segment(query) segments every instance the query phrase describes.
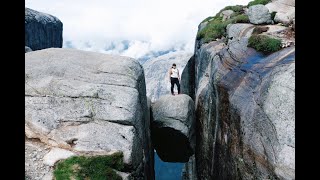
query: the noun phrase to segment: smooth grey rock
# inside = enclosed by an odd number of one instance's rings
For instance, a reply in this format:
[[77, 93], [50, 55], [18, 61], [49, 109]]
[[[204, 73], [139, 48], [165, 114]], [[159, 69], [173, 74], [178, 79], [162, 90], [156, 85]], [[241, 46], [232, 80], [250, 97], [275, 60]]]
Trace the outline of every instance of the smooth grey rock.
[[295, 159], [291, 157], [295, 157], [295, 64], [293, 63], [288, 66], [281, 67], [276, 67], [274, 70], [268, 92], [264, 95], [265, 99], [263, 104], [262, 104], [264, 112], [265, 112], [268, 118], [274, 126], [275, 130], [273, 131], [277, 132], [277, 140], [279, 144], [276, 154], [278, 156], [275, 160], [275, 173], [280, 177], [284, 179], [290, 179], [295, 177]]
[[271, 16], [270, 12], [269, 14], [269, 9], [264, 6], [265, 5], [257, 4], [259, 5], [254, 5], [249, 7], [248, 14], [248, 18], [249, 16], [250, 23], [255, 24], [268, 24], [272, 23]]
[[75, 155], [76, 154], [72, 152], [64, 149], [56, 148], [52, 148], [50, 152], [45, 155], [43, 161], [44, 161], [43, 163], [50, 166], [54, 166], [55, 163], [60, 160], [69, 158], [70, 157]]
[[276, 13], [274, 20], [277, 23], [282, 23], [286, 25], [289, 25], [291, 22], [292, 24], [292, 22], [295, 17], [295, 12], [293, 11], [294, 12], [283, 14], [285, 13]]
[[147, 103], [143, 68], [136, 60], [126, 57], [109, 55], [72, 49], [50, 48], [42, 50], [25, 53], [25, 126], [27, 138], [35, 138], [48, 145], [65, 149], [82, 154], [98, 155], [109, 154], [119, 151], [124, 153], [124, 162], [133, 168], [133, 173], [139, 174], [140, 178], [153, 178], [153, 171], [151, 161], [153, 151], [150, 138], [150, 118], [147, 113]]
[[30, 47], [26, 46], [25, 47], [25, 53], [31, 52], [32, 50]]
[[[184, 68], [188, 61], [192, 55], [193, 54], [188, 52], [182, 51], [177, 51], [179, 52], [175, 52], [160, 56], [156, 58], [151, 59], [144, 63], [143, 66], [145, 74], [146, 86], [147, 95], [151, 100], [151, 102], [154, 102], [162, 96], [167, 94], [171, 94], [170, 90], [171, 84], [169, 80], [169, 78], [168, 71], [171, 67], [173, 63], [176, 63], [178, 69], [181, 77]], [[177, 88], [175, 84], [175, 86], [174, 91], [177, 92]], [[184, 93], [183, 91], [180, 93]]]
[[232, 10], [225, 10], [220, 13], [220, 17], [222, 17], [222, 21], [224, 21], [230, 19], [231, 15], [235, 12]]
[[295, 17], [295, 0], [275, 0], [265, 5], [269, 10], [270, 14], [272, 12], [277, 12], [275, 16], [274, 21], [277, 23], [282, 23], [286, 25], [290, 24], [293, 20]]
[[152, 106], [153, 117], [152, 126], [152, 140], [155, 149], [160, 158], [164, 161], [169, 162], [188, 162], [190, 156], [194, 153], [195, 147], [195, 133], [194, 102], [189, 96], [184, 94], [174, 96], [170, 95], [163, 96], [155, 102]]
[[48, 14], [36, 11], [29, 8], [25, 8], [25, 46], [26, 46], [30, 47], [33, 51], [48, 48], [54, 47], [61, 48], [62, 46], [63, 40], [62, 33], [63, 29], [63, 25], [61, 21], [56, 17]]

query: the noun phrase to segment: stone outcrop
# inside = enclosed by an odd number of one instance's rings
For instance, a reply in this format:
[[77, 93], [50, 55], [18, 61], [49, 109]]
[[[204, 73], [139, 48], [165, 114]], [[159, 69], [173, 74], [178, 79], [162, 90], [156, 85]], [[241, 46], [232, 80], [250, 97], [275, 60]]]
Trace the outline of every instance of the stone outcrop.
[[220, 17], [222, 17], [222, 21], [224, 21], [230, 19], [231, 15], [235, 12], [232, 10], [225, 10], [220, 13]]
[[269, 9], [264, 6], [265, 5], [257, 4], [259, 5], [254, 5], [249, 7], [248, 11], [248, 15], [250, 22], [250, 23], [255, 24], [270, 24], [272, 22], [271, 18], [271, 14], [269, 13]]
[[[234, 24], [227, 27], [228, 43], [222, 40], [214, 41], [201, 45], [196, 40], [194, 59], [194, 67], [186, 68], [184, 74], [194, 68], [195, 73], [194, 82], [188, 85], [195, 89], [196, 137], [196, 150], [195, 154], [196, 172], [192, 173], [192, 158], [185, 166], [185, 179], [191, 179], [196, 174], [198, 179], [295, 179], [295, 145], [294, 141], [295, 137], [295, 109], [294, 99], [295, 95], [295, 49], [294, 45], [271, 54], [264, 55], [247, 46], [248, 40], [255, 26], [251, 24]], [[269, 30], [265, 33], [271, 36], [277, 36], [287, 28], [269, 25]]]
[[195, 146], [195, 131], [194, 102], [189, 96], [184, 94], [174, 96], [168, 95], [163, 96], [155, 102], [152, 106], [153, 119], [151, 124], [152, 126], [151, 130], [152, 134], [152, 141], [155, 149], [157, 153], [162, 160], [166, 162], [188, 162], [190, 156], [194, 154]]
[[61, 48], [63, 43], [63, 39], [62, 35], [63, 29], [63, 25], [61, 21], [56, 17], [45, 13], [40, 12], [27, 8], [25, 8], [25, 46], [26, 46], [30, 47], [33, 51], [52, 47]]
[[[182, 72], [188, 61], [192, 55], [192, 53], [187, 53], [183, 51], [182, 52], [178, 51], [179, 52], [175, 52], [160, 56], [156, 58], [151, 59], [144, 63], [143, 65], [145, 73], [146, 85], [147, 96], [151, 99], [152, 102], [155, 102], [159, 97], [163, 95], [170, 94], [170, 90], [171, 84], [169, 80], [168, 73], [169, 68], [171, 67], [173, 63], [176, 63], [178, 70], [179, 68], [180, 75], [181, 77]], [[176, 86], [175, 87], [174, 91], [176, 92], [177, 91]], [[182, 93], [186, 93], [183, 90]]]
[[295, 0], [275, 0], [265, 5], [269, 10], [270, 14], [272, 12], [276, 12], [276, 14], [274, 20], [277, 23], [282, 23], [286, 25], [291, 24], [293, 20], [295, 17]]
[[[150, 136], [150, 115], [148, 111], [143, 67], [135, 60], [130, 58], [69, 49], [50, 48], [31, 52], [25, 54], [25, 127], [26, 141], [31, 147], [34, 139], [48, 151], [39, 161], [48, 165], [54, 164], [57, 160], [66, 158], [70, 155], [105, 155], [121, 151], [124, 155], [124, 161], [131, 178], [153, 179], [153, 151]], [[28, 169], [25, 174], [32, 176], [32, 170]], [[26, 158], [27, 163], [32, 160]], [[59, 151], [54, 149], [59, 147]]]

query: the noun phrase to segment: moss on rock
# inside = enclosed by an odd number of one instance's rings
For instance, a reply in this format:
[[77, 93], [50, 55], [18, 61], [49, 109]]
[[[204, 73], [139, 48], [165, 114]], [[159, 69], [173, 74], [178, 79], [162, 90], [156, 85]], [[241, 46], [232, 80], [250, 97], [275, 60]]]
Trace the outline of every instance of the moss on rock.
[[73, 179], [80, 180], [98, 180], [102, 179], [119, 180], [123, 179], [112, 169], [115, 169], [120, 171], [124, 168], [123, 157], [123, 153], [115, 153], [111, 155], [97, 156], [88, 157], [84, 156], [74, 156], [59, 162], [56, 164], [54, 172], [54, 176], [56, 180], [69, 180]]
[[251, 47], [265, 54], [269, 54], [270, 53], [275, 52], [281, 49], [281, 40], [269, 37], [270, 36], [262, 35], [253, 35], [249, 38], [248, 43], [248, 47]]

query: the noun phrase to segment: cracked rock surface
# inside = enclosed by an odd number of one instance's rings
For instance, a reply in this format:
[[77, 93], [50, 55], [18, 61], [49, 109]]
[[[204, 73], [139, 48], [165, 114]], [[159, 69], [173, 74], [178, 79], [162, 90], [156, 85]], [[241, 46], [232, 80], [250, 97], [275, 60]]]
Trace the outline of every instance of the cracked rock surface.
[[[34, 51], [25, 54], [25, 132], [27, 139], [37, 139], [51, 150], [42, 161], [49, 165], [53, 165], [58, 160], [67, 158], [71, 155], [105, 155], [120, 151], [124, 153], [124, 162], [130, 167], [127, 173], [131, 173], [141, 178], [153, 178], [153, 166], [151, 162], [152, 153], [149, 128], [150, 119], [147, 115], [147, 100], [145, 90], [145, 84], [143, 68], [136, 60], [126, 57], [108, 55], [71, 49], [50, 48], [42, 50]], [[26, 174], [32, 176], [32, 172], [26, 169]]]
[[[196, 168], [194, 168], [194, 159], [190, 159], [185, 168], [185, 179], [191, 179], [195, 176], [199, 179], [209, 179], [213, 177], [217, 179], [295, 179], [295, 102], [295, 48], [294, 44], [268, 55], [262, 54], [247, 46], [249, 38], [256, 25], [240, 23], [227, 26], [228, 41], [219, 40], [204, 44], [196, 40], [194, 65], [195, 77], [191, 85], [194, 91], [196, 122], [196, 143], [195, 160]], [[283, 41], [295, 40], [292, 36], [281, 35], [282, 32], [289, 32], [289, 28], [276, 25], [267, 25], [270, 29], [262, 34], [280, 38]]]

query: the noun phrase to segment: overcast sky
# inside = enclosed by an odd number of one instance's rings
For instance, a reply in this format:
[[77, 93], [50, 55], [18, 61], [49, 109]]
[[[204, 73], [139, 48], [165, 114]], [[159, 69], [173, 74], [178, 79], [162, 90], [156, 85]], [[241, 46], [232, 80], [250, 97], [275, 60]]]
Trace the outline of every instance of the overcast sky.
[[193, 52], [195, 39], [198, 25], [206, 17], [215, 15], [219, 10], [226, 6], [239, 4], [243, 5], [247, 4], [250, 0], [89, 0], [25, 0], [26, 7], [56, 16], [63, 22], [63, 29], [64, 47], [71, 47], [79, 49], [115, 54], [119, 54], [136, 58], [141, 58], [152, 52], [179, 50], [184, 50], [189, 52]]

